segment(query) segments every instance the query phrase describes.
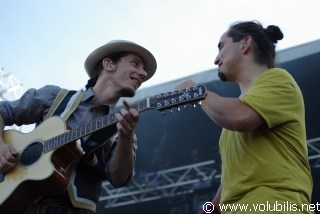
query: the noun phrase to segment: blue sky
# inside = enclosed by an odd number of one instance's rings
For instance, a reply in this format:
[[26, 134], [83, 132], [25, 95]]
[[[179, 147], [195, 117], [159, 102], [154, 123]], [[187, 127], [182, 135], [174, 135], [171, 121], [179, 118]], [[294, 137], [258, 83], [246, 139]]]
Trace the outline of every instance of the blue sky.
[[284, 39], [277, 45], [277, 50], [283, 49], [315, 40], [320, 39], [320, 30], [319, 26], [320, 14], [320, 0], [269, 0], [265, 1], [255, 0], [243, 0], [239, 1], [229, 0], [218, 1], [212, 0], [79, 0], [0, 0], [0, 66], [4, 67], [6, 72], [10, 72], [23, 83], [24, 90], [33, 87], [38, 88], [46, 84], [53, 84], [72, 89], [78, 89], [84, 86], [88, 78], [83, 66], [84, 61], [91, 51], [111, 40], [118, 39], [131, 40], [144, 46], [153, 52], [158, 62], [158, 70], [154, 77], [145, 83], [143, 87], [148, 87], [206, 70], [214, 68], [213, 61], [218, 51], [217, 44], [220, 37], [232, 22], [247, 20], [259, 20], [265, 26], [272, 24], [278, 25], [284, 33]]

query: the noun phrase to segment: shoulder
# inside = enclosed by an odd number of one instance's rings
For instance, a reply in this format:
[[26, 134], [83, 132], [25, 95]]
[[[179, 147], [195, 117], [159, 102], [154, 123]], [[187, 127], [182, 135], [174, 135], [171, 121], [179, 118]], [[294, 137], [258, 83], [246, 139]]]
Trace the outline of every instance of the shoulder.
[[50, 106], [53, 101], [61, 90], [61, 88], [57, 86], [51, 85], [46, 85], [42, 87], [37, 89], [33, 88], [28, 89], [22, 96], [20, 99], [21, 101], [30, 103], [34, 102], [38, 105], [42, 105], [42, 104], [46, 106]]
[[53, 95], [57, 95], [61, 90], [62, 88], [58, 86], [52, 85], [46, 85], [42, 87], [37, 90], [37, 91], [41, 93], [45, 93], [49, 95], [49, 94]]
[[55, 99], [55, 98], [59, 93], [62, 89], [61, 87], [53, 85], [46, 85], [38, 89], [36, 89], [32, 88], [27, 91], [26, 94], [30, 94], [32, 96], [36, 99], [44, 99], [49, 101]]
[[290, 91], [293, 92], [297, 90], [295, 89], [299, 89], [299, 87], [296, 82], [294, 78], [292, 76], [287, 70], [279, 68], [273, 68], [268, 70], [261, 74], [259, 78], [257, 80], [254, 86], [256, 86], [253, 88], [259, 88], [264, 87], [265, 89], [280, 90]]
[[264, 80], [268, 79], [272, 79], [277, 82], [280, 81], [293, 81], [293, 77], [291, 75], [287, 70], [280, 68], [273, 68], [264, 72], [260, 77], [260, 79]]

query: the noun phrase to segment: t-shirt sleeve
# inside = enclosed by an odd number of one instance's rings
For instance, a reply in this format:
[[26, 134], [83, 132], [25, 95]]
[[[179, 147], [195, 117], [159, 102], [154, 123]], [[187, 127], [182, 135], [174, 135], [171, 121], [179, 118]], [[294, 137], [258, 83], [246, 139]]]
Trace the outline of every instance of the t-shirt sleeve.
[[296, 91], [295, 84], [293, 84], [292, 78], [286, 71], [278, 69], [274, 69], [269, 71], [268, 71], [261, 75], [256, 82], [240, 100], [243, 103], [249, 106], [255, 110], [266, 122], [269, 128], [285, 123], [290, 119], [297, 103]]

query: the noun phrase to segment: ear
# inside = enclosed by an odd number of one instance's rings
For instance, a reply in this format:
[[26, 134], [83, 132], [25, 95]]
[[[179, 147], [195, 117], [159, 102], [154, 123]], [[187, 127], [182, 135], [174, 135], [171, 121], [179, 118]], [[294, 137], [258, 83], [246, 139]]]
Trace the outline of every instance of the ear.
[[247, 53], [251, 48], [253, 44], [253, 41], [251, 36], [246, 36], [246, 37], [242, 39], [241, 44], [242, 42], [242, 51], [243, 53]]
[[111, 59], [107, 58], [104, 58], [102, 61], [103, 66], [104, 70], [110, 71], [114, 70], [113, 69], [114, 64], [113, 64]]

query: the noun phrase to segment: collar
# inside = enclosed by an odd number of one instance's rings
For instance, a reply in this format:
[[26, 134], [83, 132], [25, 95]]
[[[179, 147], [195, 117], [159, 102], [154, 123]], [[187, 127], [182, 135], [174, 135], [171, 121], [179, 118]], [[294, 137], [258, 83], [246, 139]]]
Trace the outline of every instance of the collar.
[[[97, 104], [96, 101], [95, 95], [92, 89], [92, 87], [91, 87], [85, 91], [83, 92], [85, 93], [82, 99], [82, 102], [91, 101], [95, 103], [96, 104]], [[115, 106], [111, 105], [100, 105], [102, 106], [106, 106], [108, 110], [109, 109], [112, 112], [114, 110]]]
[[82, 99], [83, 102], [89, 100], [91, 98], [95, 99], [95, 95], [92, 89], [92, 87], [89, 88], [89, 89], [84, 92], [85, 93]]

